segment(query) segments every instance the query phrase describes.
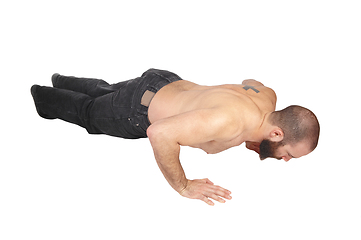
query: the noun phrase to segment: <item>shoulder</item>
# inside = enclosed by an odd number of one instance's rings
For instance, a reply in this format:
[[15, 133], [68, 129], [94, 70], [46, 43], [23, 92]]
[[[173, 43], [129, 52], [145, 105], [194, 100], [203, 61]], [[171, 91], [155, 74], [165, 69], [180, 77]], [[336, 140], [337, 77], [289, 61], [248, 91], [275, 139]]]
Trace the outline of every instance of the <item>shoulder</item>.
[[275, 105], [277, 101], [277, 96], [274, 90], [271, 88], [264, 86], [263, 88], [266, 96], [268, 97], [271, 102]]
[[254, 79], [247, 79], [243, 81], [242, 84], [242, 85], [255, 86], [264, 86], [262, 83]]
[[237, 104], [233, 104], [228, 101], [229, 105], [221, 105], [217, 107], [210, 109], [204, 110], [208, 113], [207, 116], [202, 118], [204, 122], [208, 128], [208, 131], [212, 131], [214, 134], [214, 140], [219, 141], [228, 141], [235, 138], [242, 132], [244, 127], [244, 123], [242, 113], [237, 106]]
[[261, 91], [275, 104], [277, 100], [277, 97], [275, 91], [271, 88], [266, 86], [262, 83], [254, 79], [247, 79], [242, 82], [242, 85], [254, 87], [259, 91], [263, 90]]

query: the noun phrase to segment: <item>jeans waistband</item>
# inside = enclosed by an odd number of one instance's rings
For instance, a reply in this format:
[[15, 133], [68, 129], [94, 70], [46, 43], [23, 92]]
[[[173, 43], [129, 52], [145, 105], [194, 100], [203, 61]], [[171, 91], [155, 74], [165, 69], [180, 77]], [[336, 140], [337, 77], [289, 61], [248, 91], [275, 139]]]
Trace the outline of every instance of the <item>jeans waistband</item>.
[[[134, 96], [133, 101], [138, 112], [147, 116], [148, 112], [148, 107], [152, 99], [157, 92], [163, 87], [167, 85], [172, 82], [177, 81], [182, 79], [177, 75], [168, 71], [162, 70], [153, 69], [149, 69], [149, 70], [142, 74], [143, 81], [141, 81], [136, 90]], [[147, 104], [142, 105], [142, 98]]]
[[132, 106], [137, 112], [139, 114], [143, 115], [143, 121], [141, 121], [142, 128], [146, 130], [150, 125], [148, 117], [148, 108], [152, 99], [157, 92], [163, 87], [171, 83], [182, 79], [177, 75], [171, 72], [163, 70], [153, 69], [149, 69], [141, 76], [142, 80], [137, 87], [133, 97], [133, 102]]

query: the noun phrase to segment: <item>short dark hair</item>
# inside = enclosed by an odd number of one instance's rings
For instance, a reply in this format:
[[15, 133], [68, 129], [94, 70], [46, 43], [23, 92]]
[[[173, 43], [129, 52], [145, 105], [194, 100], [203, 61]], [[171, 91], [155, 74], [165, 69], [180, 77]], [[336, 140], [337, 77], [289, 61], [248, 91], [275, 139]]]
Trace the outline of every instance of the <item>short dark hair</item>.
[[289, 144], [293, 145], [306, 139], [310, 144], [311, 152], [317, 147], [319, 136], [320, 130], [320, 126], [316, 116], [313, 112], [306, 108], [297, 105], [293, 105], [281, 110], [272, 112], [270, 116], [270, 123], [281, 128], [284, 133], [284, 138], [283, 140], [284, 144]]

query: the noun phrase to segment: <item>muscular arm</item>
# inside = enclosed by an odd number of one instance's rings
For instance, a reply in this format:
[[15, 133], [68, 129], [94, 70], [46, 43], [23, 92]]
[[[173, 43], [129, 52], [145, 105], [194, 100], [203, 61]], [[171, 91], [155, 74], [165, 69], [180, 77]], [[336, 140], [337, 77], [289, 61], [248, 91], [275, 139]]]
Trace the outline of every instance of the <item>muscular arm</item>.
[[155, 158], [160, 169], [166, 179], [173, 189], [180, 193], [184, 190], [187, 185], [188, 181], [186, 178], [184, 171], [182, 167], [179, 159], [180, 149], [180, 145], [175, 141], [170, 140], [169, 136], [165, 136], [160, 132], [156, 132], [157, 130], [153, 128], [148, 128], [148, 136], [154, 151]]
[[210, 197], [217, 201], [224, 202], [219, 196], [230, 199], [230, 192], [218, 186], [214, 186], [208, 179], [198, 180], [188, 180], [180, 163], [179, 157], [180, 149], [180, 145], [190, 146], [214, 140], [223, 140], [229, 138], [233, 138], [236, 131], [236, 125], [232, 123], [232, 118], [227, 118], [228, 114], [219, 109], [203, 109], [185, 113], [165, 119], [160, 120], [152, 124], [147, 131], [148, 136], [154, 151], [155, 157], [159, 167], [166, 179], [173, 188], [183, 196], [187, 197], [200, 199], [213, 206], [213, 202], [207, 198]]

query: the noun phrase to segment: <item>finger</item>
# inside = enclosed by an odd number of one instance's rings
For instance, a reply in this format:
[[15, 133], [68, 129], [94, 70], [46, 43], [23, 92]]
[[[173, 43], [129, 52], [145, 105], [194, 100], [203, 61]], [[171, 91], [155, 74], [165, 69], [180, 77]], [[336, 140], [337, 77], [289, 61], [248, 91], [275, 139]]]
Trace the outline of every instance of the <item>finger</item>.
[[230, 199], [229, 200], [233, 198], [230, 196], [231, 192], [230, 191], [225, 189], [218, 186], [214, 186], [213, 190], [212, 188], [212, 193], [213, 193], [226, 199]]
[[205, 196], [204, 195], [203, 199], [200, 199], [209, 205], [212, 206], [214, 206], [214, 204], [210, 199]]
[[226, 201], [222, 198], [213, 193], [212, 194], [211, 193], [209, 197], [215, 200], [216, 201], [220, 202], [221, 203], [225, 203]]
[[228, 190], [224, 188], [217, 185], [213, 185], [215, 186], [212, 186], [212, 189], [225, 192], [225, 193], [230, 194], [231, 194], [231, 191]]

